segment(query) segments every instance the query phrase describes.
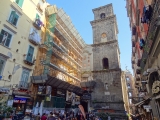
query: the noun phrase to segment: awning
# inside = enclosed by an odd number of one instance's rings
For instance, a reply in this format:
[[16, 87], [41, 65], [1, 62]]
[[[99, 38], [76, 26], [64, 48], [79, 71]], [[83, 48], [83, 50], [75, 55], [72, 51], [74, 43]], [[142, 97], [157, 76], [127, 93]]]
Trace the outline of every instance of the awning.
[[133, 105], [136, 105], [134, 106], [142, 105], [148, 100], [152, 97], [150, 97], [146, 99], [139, 102]]
[[1, 87], [0, 88], [0, 92], [8, 93], [10, 90], [9, 88]]
[[89, 88], [93, 88], [95, 86], [96, 82], [94, 81], [85, 81], [87, 82], [82, 82], [80, 83], [81, 87]]
[[37, 84], [43, 84], [48, 85], [55, 88], [66, 90], [73, 92], [78, 95], [82, 95], [84, 91], [84, 90], [77, 86], [71, 84], [67, 82], [51, 76], [49, 75], [43, 75], [39, 76], [31, 76], [31, 82]]

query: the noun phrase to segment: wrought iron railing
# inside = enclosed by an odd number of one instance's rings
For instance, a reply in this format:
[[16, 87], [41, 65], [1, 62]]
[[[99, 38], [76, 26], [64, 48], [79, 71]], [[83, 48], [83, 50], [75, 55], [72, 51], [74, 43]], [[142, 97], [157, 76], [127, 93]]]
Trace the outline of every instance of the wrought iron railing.
[[24, 81], [20, 81], [19, 84], [19, 88], [21, 88], [28, 89], [29, 87], [29, 83]]

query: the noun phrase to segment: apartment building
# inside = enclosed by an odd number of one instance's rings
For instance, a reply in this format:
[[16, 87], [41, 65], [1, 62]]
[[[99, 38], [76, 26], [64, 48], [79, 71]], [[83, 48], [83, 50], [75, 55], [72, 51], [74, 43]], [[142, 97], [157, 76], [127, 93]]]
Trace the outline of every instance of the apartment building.
[[[72, 22], [69, 16], [65, 13], [63, 9], [59, 9], [55, 6], [49, 5], [46, 8], [46, 22], [44, 26], [45, 29], [42, 36], [42, 42], [39, 47], [38, 50], [37, 59], [35, 67], [35, 69], [31, 78], [33, 84], [32, 87], [32, 92], [35, 102], [35, 106], [37, 102], [43, 104], [43, 111], [56, 109], [54, 110], [62, 110], [71, 109], [71, 107], [73, 107], [77, 108], [80, 103], [80, 97], [83, 93], [83, 91], [85, 91], [80, 88], [81, 76], [82, 60], [83, 56], [83, 49], [85, 45], [84, 41], [72, 23]], [[72, 100], [71, 101], [72, 96], [78, 101]]]
[[[132, 39], [131, 37], [132, 45], [132, 67], [134, 72], [135, 80], [135, 86], [138, 90], [138, 96], [137, 100], [133, 99], [135, 102], [135, 116], [137, 117], [141, 117], [145, 119], [160, 119], [159, 115], [159, 97], [157, 96], [159, 92], [159, 90], [157, 90], [155, 86], [158, 86], [159, 82], [158, 76], [159, 74], [159, 57], [158, 46], [159, 24], [159, 7], [160, 1], [156, 0], [127, 0], [127, 4], [126, 6], [130, 22], [130, 26], [132, 33]], [[153, 80], [153, 76], [155, 79], [157, 80]]]
[[[30, 90], [28, 89], [30, 85], [30, 76], [32, 75], [35, 68], [36, 57], [37, 55], [38, 45], [41, 44], [41, 29], [43, 29], [43, 22], [45, 19], [45, 13], [44, 9], [46, 4], [45, 0], [33, 0], [35, 1], [29, 0], [1, 0], [0, 3], [0, 11], [1, 9], [0, 16], [0, 61], [0, 95], [4, 98], [0, 101], [3, 102], [7, 100], [9, 95], [9, 100], [13, 100], [12, 101], [10, 105], [16, 108], [19, 106], [21, 109], [16, 113], [20, 113], [20, 114], [24, 112], [24, 107], [27, 106], [27, 98], [31, 98], [29, 96]], [[24, 101], [22, 102], [26, 104], [21, 104], [20, 101]]]

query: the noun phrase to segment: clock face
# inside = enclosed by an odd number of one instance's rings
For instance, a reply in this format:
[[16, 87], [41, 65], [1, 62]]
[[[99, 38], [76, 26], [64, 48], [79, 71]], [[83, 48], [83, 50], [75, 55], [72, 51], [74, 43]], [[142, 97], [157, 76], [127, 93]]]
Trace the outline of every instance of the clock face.
[[100, 18], [101, 16], [101, 19], [105, 18], [105, 13], [101, 13]]

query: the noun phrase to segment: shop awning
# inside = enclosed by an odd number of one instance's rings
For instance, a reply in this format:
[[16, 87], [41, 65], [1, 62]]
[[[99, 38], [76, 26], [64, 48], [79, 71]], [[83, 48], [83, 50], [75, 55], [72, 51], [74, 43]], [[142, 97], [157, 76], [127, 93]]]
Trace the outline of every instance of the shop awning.
[[82, 95], [84, 91], [84, 90], [77, 86], [71, 84], [67, 82], [51, 76], [47, 75], [43, 75], [39, 76], [31, 76], [31, 82], [35, 84], [43, 84], [51, 86], [55, 88], [66, 90], [73, 92], [78, 95]]
[[145, 102], [151, 98], [152, 97], [148, 97], [148, 98], [139, 102], [133, 105], [138, 106], [139, 104], [139, 106], [144, 104]]
[[89, 88], [93, 88], [95, 86], [96, 82], [94, 81], [84, 81], [86, 82], [82, 82], [80, 83], [81, 87]]

